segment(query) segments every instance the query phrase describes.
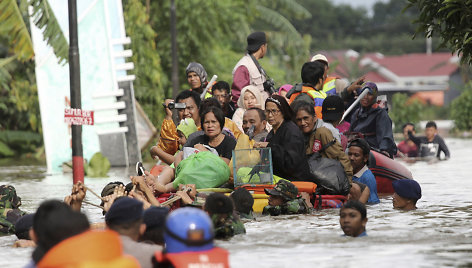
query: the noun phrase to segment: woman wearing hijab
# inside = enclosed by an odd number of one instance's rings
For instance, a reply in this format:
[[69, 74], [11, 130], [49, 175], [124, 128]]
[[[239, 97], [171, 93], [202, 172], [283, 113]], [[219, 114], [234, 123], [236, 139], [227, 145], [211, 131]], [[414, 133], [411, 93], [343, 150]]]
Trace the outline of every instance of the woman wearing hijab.
[[207, 78], [207, 73], [203, 66], [199, 63], [195, 62], [190, 62], [186, 69], [187, 81], [191, 88], [190, 89], [191, 91], [195, 91], [200, 94], [201, 94], [208, 83]]
[[258, 108], [265, 109], [262, 107], [262, 97], [260, 92], [257, 87], [252, 85], [248, 85], [242, 89], [240, 97], [237, 103], [238, 107], [233, 116], [232, 120], [238, 127], [243, 132], [242, 124], [243, 126], [243, 118], [244, 112], [251, 108]]
[[304, 136], [296, 124], [292, 121], [294, 114], [284, 97], [277, 95], [273, 95], [265, 101], [265, 110], [268, 123], [273, 127], [266, 138], [266, 142], [256, 142], [254, 148], [261, 148], [270, 147], [272, 155], [273, 173], [276, 175], [289, 180], [298, 181], [313, 181], [312, 176], [309, 171], [309, 167], [305, 157], [305, 151]]

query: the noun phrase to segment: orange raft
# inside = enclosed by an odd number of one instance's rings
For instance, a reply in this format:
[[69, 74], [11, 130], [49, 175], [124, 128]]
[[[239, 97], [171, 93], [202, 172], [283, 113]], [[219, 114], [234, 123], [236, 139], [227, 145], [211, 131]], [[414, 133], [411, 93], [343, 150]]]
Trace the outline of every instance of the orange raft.
[[[338, 195], [315, 195], [315, 193], [317, 186], [314, 182], [295, 181], [291, 182], [297, 187], [299, 192], [306, 192], [310, 194], [314, 208], [319, 209], [338, 208], [342, 206], [346, 200], [348, 196]], [[239, 187], [244, 188], [248, 190], [252, 195], [254, 199], [253, 211], [257, 213], [261, 213], [264, 207], [268, 205], [268, 195], [266, 195], [264, 189], [268, 188], [272, 188], [276, 185], [258, 184], [245, 184]], [[150, 171], [151, 175], [158, 176], [162, 170], [163, 170], [164, 166], [154, 166]], [[172, 194], [161, 194], [158, 198], [159, 201], [162, 202], [166, 201]], [[178, 202], [176, 202], [171, 209], [175, 209], [179, 207]], [[212, 189], [201, 189], [198, 191], [203, 191], [207, 192]]]

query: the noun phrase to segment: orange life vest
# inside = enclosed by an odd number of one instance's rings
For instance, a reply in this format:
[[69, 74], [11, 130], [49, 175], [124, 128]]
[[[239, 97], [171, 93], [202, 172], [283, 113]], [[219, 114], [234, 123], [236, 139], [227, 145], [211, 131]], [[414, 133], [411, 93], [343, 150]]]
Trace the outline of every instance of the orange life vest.
[[324, 92], [329, 95], [335, 95], [336, 93], [336, 87], [335, 83], [337, 78], [338, 80], [338, 77], [334, 77], [330, 76], [331, 77], [327, 77], [323, 85], [323, 92]]
[[177, 268], [198, 267], [206, 267], [225, 268], [229, 268], [229, 254], [227, 250], [218, 247], [214, 247], [213, 249], [205, 251], [195, 252], [168, 253], [156, 252], [155, 255], [156, 260], [160, 263], [170, 262], [173, 266]]
[[133, 257], [123, 254], [122, 246], [120, 238], [116, 232], [109, 230], [91, 230], [69, 238], [61, 242], [49, 250], [37, 265], [38, 268], [55, 268], [64, 267], [77, 268], [81, 267], [94, 268], [104, 267], [115, 268], [135, 268], [139, 267], [139, 263]]
[[327, 95], [323, 90], [317, 90], [311, 87], [306, 86], [302, 86], [302, 90], [299, 92], [295, 92], [290, 96], [289, 103], [290, 105], [300, 94], [304, 93], [311, 97], [313, 99], [315, 106], [315, 112], [317, 117], [321, 119], [322, 119], [322, 104]]

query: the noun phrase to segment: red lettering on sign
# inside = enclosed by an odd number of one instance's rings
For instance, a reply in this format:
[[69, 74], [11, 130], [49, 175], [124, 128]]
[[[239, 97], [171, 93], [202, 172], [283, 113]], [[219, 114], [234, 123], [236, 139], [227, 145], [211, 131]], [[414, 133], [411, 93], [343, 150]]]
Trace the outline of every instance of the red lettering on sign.
[[70, 108], [66, 108], [64, 114], [64, 122], [71, 125], [93, 125], [94, 123], [94, 112], [92, 111], [84, 111], [80, 109]]

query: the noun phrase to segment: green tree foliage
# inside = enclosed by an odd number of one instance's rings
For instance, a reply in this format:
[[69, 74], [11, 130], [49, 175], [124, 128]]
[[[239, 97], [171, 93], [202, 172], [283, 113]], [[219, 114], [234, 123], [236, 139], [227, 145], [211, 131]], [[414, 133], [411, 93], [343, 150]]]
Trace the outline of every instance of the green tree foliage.
[[9, 130], [7, 131], [0, 131], [0, 156], [10, 157], [15, 156], [19, 156], [25, 153], [30, 153], [35, 151], [41, 146], [42, 142], [42, 136], [37, 133], [29, 131], [15, 131]]
[[[256, 11], [254, 14], [255, 19], [251, 24], [252, 28], [258, 30], [267, 32], [269, 51], [267, 56], [273, 64], [284, 70], [285, 74], [281, 77], [274, 80], [280, 85], [286, 83], [292, 83], [299, 82], [300, 78], [300, 68], [307, 59], [309, 54], [309, 49], [311, 41], [311, 37], [307, 35], [302, 35], [295, 27], [289, 18], [307, 19], [312, 17], [310, 11], [296, 1], [292, 0], [278, 0], [276, 1], [265, 0], [258, 1], [255, 7]], [[275, 78], [276, 75], [268, 71], [271, 76]]]
[[[3, 118], [0, 122], [0, 130], [21, 130], [38, 132], [41, 130], [40, 119], [40, 114], [38, 98], [34, 72], [34, 63], [30, 61], [21, 64], [18, 60], [13, 60], [0, 68], [0, 118]], [[1, 71], [3, 68], [4, 72]]]
[[345, 38], [359, 35], [368, 23], [368, 20], [366, 16], [366, 10], [362, 9], [355, 9], [347, 5], [336, 6], [328, 0], [321, 0], [315, 1], [305, 0], [301, 0], [300, 3], [302, 5], [308, 10], [312, 11], [313, 13], [311, 18], [292, 17], [291, 20], [301, 34], [309, 34], [312, 38], [312, 50], [319, 50], [330, 49], [334, 43], [338, 42]]
[[132, 40], [130, 47], [133, 52], [132, 60], [134, 64], [134, 72], [136, 76], [134, 83], [135, 96], [154, 125], [158, 126], [163, 117], [163, 112], [160, 108], [164, 98], [163, 90], [166, 83], [166, 78], [163, 74], [161, 66], [160, 54], [156, 47], [155, 39], [157, 35], [149, 23], [149, 16], [147, 15], [145, 6], [138, 0], [128, 0], [123, 7], [127, 34]]
[[0, 5], [0, 119], [0, 155], [8, 157], [15, 156], [36, 151], [42, 145], [41, 133], [40, 115], [33, 59], [34, 55], [33, 47], [29, 31], [29, 18], [27, 10], [31, 7], [33, 19], [36, 26], [43, 30], [44, 39], [53, 49], [60, 62], [66, 62], [68, 57], [68, 44], [56, 20], [47, 0], [1, 0]]
[[[227, 67], [225, 62], [228, 58], [217, 58], [224, 53], [214, 53], [214, 51], [218, 51], [230, 49], [240, 46], [240, 42], [249, 30], [249, 22], [247, 16], [247, 11], [252, 9], [254, 6], [243, 1], [221, 0], [217, 1], [197, 0], [194, 1], [176, 1], [178, 61], [180, 85], [182, 89], [188, 89], [185, 73], [185, 69], [189, 62], [195, 61], [202, 63], [208, 73], [209, 79], [213, 74], [217, 74], [220, 78], [224, 73], [231, 73], [232, 67]], [[171, 72], [170, 7], [170, 1], [151, 1], [151, 11], [150, 22], [157, 35], [156, 41], [157, 49], [161, 54], [161, 65], [165, 75], [170, 82]], [[171, 87], [168, 85], [164, 88], [165, 96], [171, 97]]]
[[419, 12], [416, 8], [411, 8], [404, 12], [401, 12], [407, 4], [407, 0], [391, 0], [388, 2], [378, 1], [373, 8], [373, 16], [369, 15], [365, 9], [361, 8], [354, 8], [348, 5], [334, 5], [330, 0], [319, 0], [315, 1], [307, 0], [299, 0], [300, 4], [313, 12], [312, 17], [307, 19], [291, 18], [297, 30], [302, 34], [308, 34], [312, 36], [311, 51], [316, 52], [326, 50], [333, 50], [346, 49], [350, 48], [362, 53], [379, 52], [386, 54], [416, 53], [425, 51], [425, 40], [417, 39], [412, 40], [415, 30], [411, 23], [418, 16]]
[[32, 58], [34, 54], [31, 38], [28, 29], [24, 20], [21, 12], [16, 0], [2, 0], [0, 3], [0, 35], [7, 37], [8, 43], [12, 45], [11, 49], [18, 57], [20, 59], [24, 61]]
[[32, 59], [34, 55], [33, 47], [29, 30], [25, 21], [28, 19], [27, 12], [28, 7], [32, 7], [32, 16], [35, 24], [39, 29], [43, 30], [43, 35], [48, 45], [52, 47], [55, 54], [58, 58], [59, 62], [66, 63], [68, 58], [68, 44], [51, 8], [47, 0], [2, 0], [0, 3], [0, 35], [4, 36], [8, 36], [8, 41], [14, 54], [22, 61], [26, 61]]
[[451, 103], [451, 117], [454, 121], [455, 127], [461, 130], [472, 130], [472, 83], [470, 82], [466, 85], [462, 94]]
[[472, 0], [409, 0], [409, 7], [416, 7], [420, 12], [419, 17], [415, 21], [418, 25], [416, 32], [425, 36], [433, 36], [437, 34], [442, 39], [441, 47], [447, 47], [452, 51], [462, 55], [462, 62], [472, 64]]
[[[43, 32], [43, 36], [49, 46], [51, 46], [57, 58], [59, 63], [65, 64], [68, 60], [69, 46], [63, 33], [47, 0], [28, 0], [28, 5], [32, 7], [32, 17], [35, 25]], [[22, 0], [23, 2], [26, 0]]]
[[[185, 76], [185, 69], [189, 62], [193, 61], [200, 62], [205, 67], [209, 80], [214, 73], [222, 80], [232, 83], [232, 71], [239, 58], [244, 54], [246, 45], [246, 36], [253, 31], [266, 31], [268, 38], [269, 48], [268, 53], [261, 63], [270, 76], [274, 78], [277, 84], [299, 79], [299, 69], [302, 63], [301, 58], [307, 59], [309, 38], [301, 36], [290, 23], [289, 16], [297, 16], [305, 17], [309, 16], [309, 12], [293, 0], [263, 1], [223, 0], [215, 1], [195, 0], [193, 1], [176, 1], [179, 80], [182, 89], [187, 89], [188, 85]], [[162, 69], [169, 82], [171, 75], [171, 45], [169, 32], [170, 26], [170, 1], [156, 2], [151, 2], [151, 12], [150, 23], [157, 33], [157, 50], [161, 53]], [[171, 95], [171, 88], [169, 84], [164, 88], [166, 97]]]
[[395, 130], [400, 131], [403, 124], [410, 122], [415, 124], [419, 122], [421, 115], [421, 110], [424, 108], [420, 101], [416, 99], [410, 100], [407, 94], [401, 93], [397, 93], [393, 95], [392, 104], [392, 111], [389, 112], [389, 115], [395, 125]]

